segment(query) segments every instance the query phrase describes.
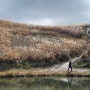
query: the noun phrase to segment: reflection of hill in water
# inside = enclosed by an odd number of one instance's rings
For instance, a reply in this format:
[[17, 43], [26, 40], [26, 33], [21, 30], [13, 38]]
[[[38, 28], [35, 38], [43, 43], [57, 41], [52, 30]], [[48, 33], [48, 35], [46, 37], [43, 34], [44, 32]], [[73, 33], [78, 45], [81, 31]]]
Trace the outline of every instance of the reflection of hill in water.
[[1, 89], [6, 90], [70, 90], [71, 87], [72, 89], [73, 90], [89, 90], [90, 88], [90, 84], [89, 86], [90, 80], [90, 79], [86, 79], [80, 78], [82, 79], [72, 78], [16, 78], [12, 79], [0, 79], [0, 90], [3, 90]]

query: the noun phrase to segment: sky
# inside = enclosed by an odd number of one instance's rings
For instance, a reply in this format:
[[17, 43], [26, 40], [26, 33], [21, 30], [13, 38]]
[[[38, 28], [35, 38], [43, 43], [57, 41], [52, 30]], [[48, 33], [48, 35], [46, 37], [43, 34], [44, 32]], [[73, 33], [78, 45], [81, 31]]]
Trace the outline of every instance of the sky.
[[90, 22], [90, 0], [0, 0], [0, 19], [8, 20], [10, 21], [24, 23], [28, 24], [43, 25], [60, 25], [77, 24], [89, 24]]

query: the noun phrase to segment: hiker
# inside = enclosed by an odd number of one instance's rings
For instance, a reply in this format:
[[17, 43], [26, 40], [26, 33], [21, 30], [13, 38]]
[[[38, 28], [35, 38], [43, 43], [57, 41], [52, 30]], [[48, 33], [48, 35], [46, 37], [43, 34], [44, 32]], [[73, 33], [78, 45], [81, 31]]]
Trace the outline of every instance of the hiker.
[[73, 62], [69, 61], [68, 70], [68, 72], [70, 68], [72, 73], [72, 63]]

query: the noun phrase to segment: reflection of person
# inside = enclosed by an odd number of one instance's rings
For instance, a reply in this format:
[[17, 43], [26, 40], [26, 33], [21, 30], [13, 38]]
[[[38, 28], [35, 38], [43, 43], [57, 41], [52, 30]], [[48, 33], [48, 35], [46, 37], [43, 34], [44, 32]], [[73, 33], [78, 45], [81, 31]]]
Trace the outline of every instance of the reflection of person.
[[67, 78], [69, 87], [71, 88], [72, 86], [72, 78]]
[[69, 61], [68, 70], [68, 72], [70, 68], [72, 73], [72, 63], [73, 62]]

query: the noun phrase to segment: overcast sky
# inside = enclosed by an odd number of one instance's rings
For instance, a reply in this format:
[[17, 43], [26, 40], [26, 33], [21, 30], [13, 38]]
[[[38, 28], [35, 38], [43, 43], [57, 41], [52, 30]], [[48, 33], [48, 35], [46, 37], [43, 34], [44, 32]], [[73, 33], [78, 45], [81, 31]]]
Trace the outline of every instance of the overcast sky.
[[83, 24], [90, 23], [90, 0], [0, 0], [0, 19], [2, 19], [18, 22], [31, 24], [44, 25], [56, 25], [73, 24]]

